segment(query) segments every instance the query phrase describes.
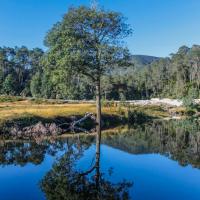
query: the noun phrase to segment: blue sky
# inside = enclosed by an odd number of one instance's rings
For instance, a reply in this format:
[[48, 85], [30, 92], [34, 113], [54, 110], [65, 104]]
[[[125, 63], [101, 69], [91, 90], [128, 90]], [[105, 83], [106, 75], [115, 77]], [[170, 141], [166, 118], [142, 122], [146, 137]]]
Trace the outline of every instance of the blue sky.
[[[161, 56], [167, 56], [171, 53], [177, 51], [178, 48], [183, 45], [191, 46], [193, 44], [200, 44], [200, 0], [99, 0], [99, 5], [106, 9], [119, 11], [126, 16], [134, 31], [133, 35], [127, 39], [127, 45], [133, 54], [139, 54]], [[46, 33], [52, 26], [56, 22], [61, 19], [63, 15], [71, 5], [78, 5], [82, 4], [86, 5], [90, 5], [90, 0], [0, 0], [0, 46], [18, 46], [25, 45], [29, 47], [29, 48], [38, 47], [44, 48], [43, 44], [43, 40]]]

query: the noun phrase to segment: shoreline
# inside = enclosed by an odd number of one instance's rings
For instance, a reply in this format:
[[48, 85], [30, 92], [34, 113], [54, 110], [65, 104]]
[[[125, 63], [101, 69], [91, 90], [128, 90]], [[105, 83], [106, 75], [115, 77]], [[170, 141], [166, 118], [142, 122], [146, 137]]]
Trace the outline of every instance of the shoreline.
[[[83, 117], [86, 113], [90, 113], [94, 114], [96, 111], [94, 101], [89, 101], [90, 103], [85, 101], [76, 103], [63, 103], [59, 101], [49, 102], [49, 100], [42, 101], [37, 99], [36, 101], [20, 99], [19, 101], [14, 101], [10, 101], [0, 102], [0, 135], [18, 137], [16, 136], [24, 137], [41, 135], [46, 136], [64, 135], [70, 123]], [[185, 108], [177, 104], [176, 100], [169, 101], [173, 104], [167, 104], [168, 100], [166, 99], [152, 99], [150, 100], [120, 101], [103, 101], [102, 104], [103, 105], [102, 109], [103, 129], [113, 128], [125, 124], [142, 124], [156, 119], [167, 120], [180, 120], [187, 117], [187, 113]], [[91, 130], [94, 128], [95, 122], [90, 120], [79, 128], [85, 128], [85, 130]], [[64, 126], [60, 127], [61, 124], [69, 124]], [[67, 132], [68, 136], [71, 132]]]

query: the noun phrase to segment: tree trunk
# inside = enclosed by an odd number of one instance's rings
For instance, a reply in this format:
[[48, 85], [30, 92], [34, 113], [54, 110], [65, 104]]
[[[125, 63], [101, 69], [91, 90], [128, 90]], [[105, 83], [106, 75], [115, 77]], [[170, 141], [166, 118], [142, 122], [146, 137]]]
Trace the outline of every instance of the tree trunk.
[[96, 169], [96, 183], [97, 195], [97, 199], [99, 199], [99, 189], [100, 173], [100, 164], [99, 166], [100, 160], [100, 153], [101, 137], [101, 93], [100, 84], [100, 80], [98, 80], [96, 87], [96, 110], [97, 114], [96, 121], [97, 125], [96, 128], [97, 132], [96, 137], [96, 165], [95, 163]]
[[100, 147], [101, 143], [100, 138], [98, 133], [97, 132], [96, 139], [96, 159], [95, 166], [96, 172], [95, 179], [96, 185], [97, 195], [97, 199], [100, 199]]
[[[96, 125], [97, 135], [97, 140], [100, 141], [101, 141], [101, 98], [100, 83], [100, 79], [97, 83], [96, 88], [96, 109], [97, 115], [96, 119], [97, 127]], [[100, 144], [96, 146], [96, 152], [100, 152]]]

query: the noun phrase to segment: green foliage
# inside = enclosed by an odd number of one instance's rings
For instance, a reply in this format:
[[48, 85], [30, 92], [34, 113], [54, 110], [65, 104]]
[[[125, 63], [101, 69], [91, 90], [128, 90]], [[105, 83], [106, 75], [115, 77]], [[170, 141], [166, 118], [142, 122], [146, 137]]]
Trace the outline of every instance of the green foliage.
[[149, 116], [143, 112], [134, 110], [133, 111], [129, 110], [128, 113], [128, 119], [129, 123], [134, 124], [141, 124], [149, 121], [153, 119], [153, 117]]
[[194, 99], [190, 96], [189, 95], [183, 98], [183, 105], [187, 108], [193, 108], [194, 106]]
[[14, 102], [23, 100], [23, 98], [15, 96], [6, 96], [2, 95], [4, 96], [0, 96], [0, 102]]
[[190, 88], [188, 92], [187, 97], [186, 95], [183, 99], [183, 104], [186, 108], [186, 115], [188, 116], [192, 116], [196, 113], [197, 109], [198, 106], [195, 104], [194, 99], [198, 97], [196, 89], [192, 88]]
[[37, 97], [37, 98], [41, 97], [41, 83], [42, 81], [39, 73], [37, 72], [32, 78], [30, 86], [31, 93], [33, 97]]
[[[200, 52], [200, 46], [195, 45], [191, 48], [189, 48], [184, 46], [179, 49], [177, 53], [172, 55], [171, 58], [160, 59], [160, 60], [153, 63], [150, 66], [146, 71], [146, 76], [141, 85], [146, 89], [151, 97], [165, 97], [178, 98], [182, 98], [186, 96], [189, 96], [193, 98], [198, 98], [199, 94], [198, 92], [200, 88], [199, 80], [199, 76], [200, 72], [198, 67], [200, 63], [199, 59], [200, 55], [194, 52]], [[141, 83], [142, 79], [137, 81]], [[145, 70], [143, 70], [138, 73], [141, 73]], [[141, 76], [144, 77], [144, 75]]]
[[10, 74], [5, 78], [5, 82], [4, 80], [2, 87], [2, 91], [4, 94], [11, 95], [15, 95], [15, 80], [12, 74]]
[[[51, 84], [45, 82], [44, 86], [51, 85], [50, 93], [47, 97], [71, 99], [91, 99], [95, 97], [94, 87], [98, 85], [100, 88], [100, 84], [102, 76], [107, 74], [108, 71], [114, 67], [122, 67], [129, 66], [131, 58], [128, 49], [121, 45], [122, 40], [131, 33], [129, 25], [125, 23], [125, 19], [120, 13], [98, 9], [90, 8], [83, 6], [75, 8], [70, 8], [61, 21], [54, 25], [52, 29], [46, 34], [45, 43], [49, 49], [43, 60], [44, 66], [44, 76], [48, 74], [48, 80]], [[53, 97], [51, 94], [54, 92]]]
[[6, 47], [0, 48], [0, 94], [15, 95], [30, 96], [30, 81], [32, 77], [40, 68], [41, 66], [39, 65], [41, 57], [43, 56], [43, 52], [42, 50], [37, 48], [35, 49], [30, 50], [23, 46], [21, 47], [10, 48]]

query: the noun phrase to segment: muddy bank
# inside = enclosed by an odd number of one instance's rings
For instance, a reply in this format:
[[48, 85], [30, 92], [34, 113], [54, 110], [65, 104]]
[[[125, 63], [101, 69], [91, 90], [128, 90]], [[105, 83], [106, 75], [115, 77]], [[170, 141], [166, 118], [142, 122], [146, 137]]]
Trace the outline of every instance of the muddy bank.
[[[79, 133], [83, 132], [89, 134], [95, 131], [96, 121], [93, 115], [87, 115], [81, 116], [59, 117], [52, 119], [47, 119], [36, 116], [29, 116], [8, 121], [1, 126], [0, 131], [0, 137], [7, 139], [34, 139], [50, 137], [57, 137], [69, 133]], [[127, 123], [127, 119], [125, 117], [114, 115], [103, 115], [102, 120], [103, 129], [111, 128], [116, 126], [120, 124], [124, 124]]]
[[[36, 124], [31, 126], [23, 127], [18, 126], [20, 125], [15, 124], [15, 125], [8, 128], [7, 129], [8, 132], [7, 132], [6, 136], [8, 137], [12, 137], [13, 139], [26, 138], [33, 138], [35, 139], [40, 137], [57, 136], [62, 134], [66, 131], [65, 130], [61, 128], [55, 123], [45, 123], [39, 122]], [[5, 134], [6, 133], [2, 134], [5, 135]]]

